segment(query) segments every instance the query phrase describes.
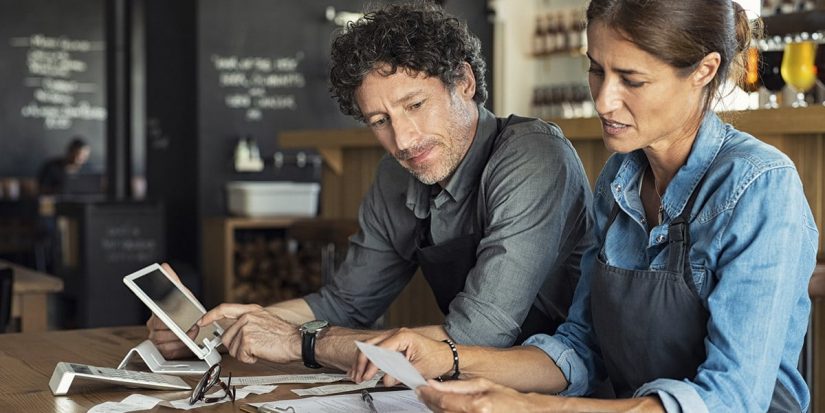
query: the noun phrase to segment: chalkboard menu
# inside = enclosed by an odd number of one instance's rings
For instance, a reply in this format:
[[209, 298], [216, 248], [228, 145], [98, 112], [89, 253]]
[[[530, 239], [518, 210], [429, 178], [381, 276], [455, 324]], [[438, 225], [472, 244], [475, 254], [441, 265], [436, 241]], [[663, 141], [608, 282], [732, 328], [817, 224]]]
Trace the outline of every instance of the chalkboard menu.
[[0, 176], [33, 176], [42, 162], [49, 157], [62, 154], [73, 135], [83, 135], [92, 147], [90, 166], [94, 169], [101, 169], [103, 164], [105, 119], [105, 81], [104, 74], [105, 54], [102, 0], [62, 0], [57, 2], [46, 0], [0, 0], [0, 102]]
[[[389, 1], [337, 0], [313, 0], [291, 1], [253, 0], [238, 1], [216, 0], [199, 0], [198, 5], [198, 104], [200, 203], [201, 213], [206, 216], [226, 215], [224, 184], [233, 180], [303, 180], [299, 173], [275, 175], [271, 173], [241, 174], [233, 172], [231, 160], [234, 146], [239, 138], [250, 136], [256, 140], [264, 157], [269, 158], [278, 148], [276, 136], [283, 130], [359, 127], [363, 125], [342, 114], [328, 92], [329, 51], [332, 39], [339, 26], [327, 20], [327, 8], [331, 7], [340, 12], [362, 12], [367, 4], [377, 5]], [[491, 29], [487, 19], [485, 3], [477, 0], [451, 0], [446, 2], [447, 11], [467, 21], [470, 29], [480, 37], [487, 51], [492, 45]]]
[[75, 304], [72, 324], [81, 327], [94, 327], [141, 324], [147, 317], [145, 306], [122, 283], [123, 277], [151, 263], [164, 261], [166, 254], [166, 244], [164, 234], [163, 206], [155, 203], [121, 202], [66, 202], [58, 204], [58, 216], [69, 223], [67, 227], [77, 232], [69, 238], [78, 241], [77, 245], [66, 252], [77, 255], [68, 260], [77, 264], [66, 266], [59, 272], [65, 282], [65, 293]]
[[[325, 19], [326, 8], [331, 5], [340, 10], [361, 11], [365, 2], [359, 0], [340, 0], [333, 2], [326, 0], [288, 1], [250, 0], [239, 2], [220, 0], [201, 0], [198, 4], [198, 109], [201, 170], [201, 207], [206, 216], [225, 214], [225, 183], [234, 180], [275, 179], [306, 180], [295, 168], [290, 176], [286, 167], [276, 176], [270, 164], [264, 174], [237, 174], [232, 169], [233, 148], [239, 138], [249, 136], [256, 140], [263, 154], [271, 163], [271, 156], [278, 148], [276, 136], [284, 130], [359, 126], [357, 122], [340, 114], [337, 105], [328, 92], [328, 55], [333, 32], [339, 27]], [[311, 168], [304, 168], [311, 180]]]

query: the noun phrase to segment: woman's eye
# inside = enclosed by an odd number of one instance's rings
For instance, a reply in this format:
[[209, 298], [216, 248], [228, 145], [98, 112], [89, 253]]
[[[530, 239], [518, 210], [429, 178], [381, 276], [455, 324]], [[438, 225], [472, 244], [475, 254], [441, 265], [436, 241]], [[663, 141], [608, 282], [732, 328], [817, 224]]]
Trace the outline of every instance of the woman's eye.
[[632, 88], [638, 88], [644, 85], [645, 82], [635, 82], [625, 78], [623, 78], [623, 82], [628, 86]]
[[596, 67], [590, 66], [588, 69], [588, 73], [598, 76], [603, 76], [604, 73], [602, 69]]

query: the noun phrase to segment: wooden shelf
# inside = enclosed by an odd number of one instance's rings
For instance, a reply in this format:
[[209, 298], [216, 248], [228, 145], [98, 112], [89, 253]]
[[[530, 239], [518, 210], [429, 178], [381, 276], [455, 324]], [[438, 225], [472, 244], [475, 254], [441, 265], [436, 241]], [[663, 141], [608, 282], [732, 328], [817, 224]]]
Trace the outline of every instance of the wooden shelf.
[[825, 29], [825, 10], [813, 10], [808, 11], [768, 16], [762, 18], [764, 25], [766, 34], [770, 36], [792, 34], [804, 32], [813, 32]]
[[[769, 135], [788, 135], [821, 134], [825, 133], [825, 106], [815, 105], [807, 108], [786, 108], [723, 112], [718, 113], [723, 120], [732, 124], [738, 129], [758, 137]], [[569, 140], [601, 140], [602, 132], [601, 124], [598, 118], [584, 118], [582, 119], [549, 119], [560, 127]]]
[[235, 302], [233, 293], [234, 269], [235, 231], [241, 229], [286, 229], [300, 219], [307, 218], [283, 217], [261, 218], [229, 217], [217, 217], [215, 218], [205, 218], [203, 228], [203, 257], [205, 301], [206, 306], [210, 308], [224, 302]]

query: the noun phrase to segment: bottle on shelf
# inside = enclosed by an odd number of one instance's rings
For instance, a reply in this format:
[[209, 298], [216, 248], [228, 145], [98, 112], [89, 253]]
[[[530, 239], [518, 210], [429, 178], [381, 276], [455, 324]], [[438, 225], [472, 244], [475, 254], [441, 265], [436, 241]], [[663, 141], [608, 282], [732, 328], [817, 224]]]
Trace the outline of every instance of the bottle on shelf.
[[568, 28], [566, 32], [567, 36], [567, 46], [569, 51], [574, 53], [578, 52], [581, 48], [581, 37], [580, 32], [578, 15], [575, 11], [571, 11], [568, 22]]
[[570, 29], [566, 13], [561, 12], [557, 12], [556, 15], [557, 26], [557, 30], [555, 38], [555, 47], [556, 51], [563, 52], [570, 50], [568, 43], [568, 33]]
[[543, 16], [540, 15], [536, 17], [535, 30], [532, 39], [532, 52], [534, 56], [539, 56], [544, 54], [546, 49], [545, 42], [545, 32], [546, 28], [545, 24], [545, 20]]
[[545, 37], [544, 46], [545, 46], [544, 53], [547, 54], [552, 54], [558, 50], [556, 46], [557, 45], [556, 40], [557, 33], [559, 29], [558, 27], [558, 23], [554, 14], [550, 13], [546, 15]]

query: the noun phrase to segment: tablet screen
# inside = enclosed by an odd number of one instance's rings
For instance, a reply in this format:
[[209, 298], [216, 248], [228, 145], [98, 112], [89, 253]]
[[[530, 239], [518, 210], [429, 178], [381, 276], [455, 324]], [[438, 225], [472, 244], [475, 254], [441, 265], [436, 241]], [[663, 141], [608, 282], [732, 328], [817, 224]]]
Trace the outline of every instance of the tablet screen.
[[[159, 270], [155, 270], [133, 279], [133, 281], [157, 306], [161, 308], [182, 331], [186, 332], [200, 319], [204, 312], [191, 300], [164, 274]], [[199, 347], [203, 347], [203, 338], [211, 339], [217, 336], [214, 325], [201, 328], [195, 342]]]

